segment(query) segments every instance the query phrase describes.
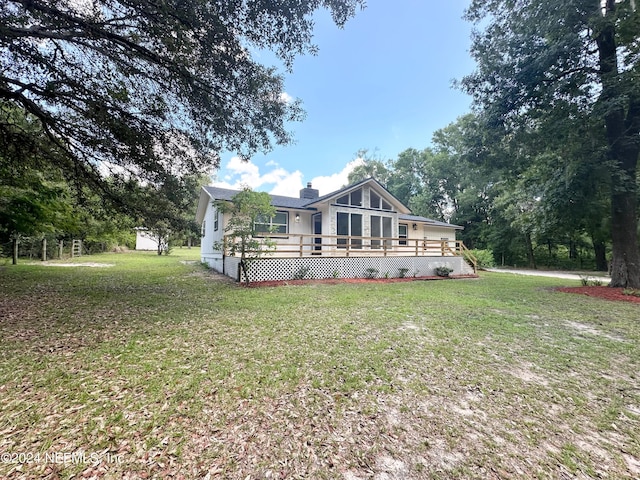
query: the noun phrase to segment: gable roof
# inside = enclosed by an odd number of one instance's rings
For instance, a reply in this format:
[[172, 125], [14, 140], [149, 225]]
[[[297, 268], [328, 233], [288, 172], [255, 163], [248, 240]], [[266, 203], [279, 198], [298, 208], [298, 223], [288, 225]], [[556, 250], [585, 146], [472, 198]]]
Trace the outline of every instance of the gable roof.
[[392, 194], [380, 183], [375, 179], [370, 177], [350, 185], [348, 185], [338, 190], [315, 199], [311, 199], [308, 205], [311, 205], [323, 202], [335, 197], [340, 197], [366, 184], [373, 184], [379, 191], [383, 192], [385, 196], [387, 196], [398, 212], [406, 214], [410, 213], [409, 209]]
[[[398, 218], [403, 221], [426, 223], [431, 225], [458, 229], [462, 229], [463, 227], [419, 216], [411, 215], [410, 210], [374, 178], [368, 178], [358, 182], [344, 187], [328, 194], [313, 199], [292, 197], [277, 195], [270, 195], [272, 206], [281, 208], [305, 210], [316, 210], [315, 205], [346, 194], [366, 184], [371, 184], [389, 199], [398, 212]], [[230, 189], [212, 186], [203, 186], [198, 204], [196, 219], [198, 223], [202, 223], [209, 200], [221, 200], [230, 201], [241, 190]]]
[[[299, 209], [305, 209], [310, 200], [306, 199], [276, 195], [270, 195], [272, 205], [276, 207]], [[232, 199], [241, 190], [236, 190], [210, 186], [202, 187], [209, 195], [213, 199], [231, 201]]]

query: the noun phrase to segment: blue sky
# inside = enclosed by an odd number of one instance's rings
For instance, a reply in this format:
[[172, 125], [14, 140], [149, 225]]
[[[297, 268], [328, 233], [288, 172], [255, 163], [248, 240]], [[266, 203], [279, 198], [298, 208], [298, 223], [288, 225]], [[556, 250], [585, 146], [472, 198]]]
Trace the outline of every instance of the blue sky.
[[305, 121], [289, 124], [295, 139], [295, 144], [254, 156], [248, 164], [229, 154], [222, 155], [221, 169], [215, 172], [214, 184], [238, 189], [243, 183], [257, 190], [276, 194], [297, 196], [300, 189], [309, 181], [324, 194], [344, 186], [349, 170], [357, 164], [356, 151], [367, 148], [371, 154], [382, 159], [393, 159], [406, 148], [422, 149], [430, 145], [433, 133], [470, 111], [471, 98], [452, 87], [452, 81], [472, 72], [475, 66], [468, 53], [472, 25], [461, 18], [470, 0], [449, 0], [442, 2], [427, 0], [367, 0], [367, 7], [350, 20], [342, 30], [335, 26], [326, 11], [317, 15], [313, 41], [319, 48], [319, 55], [299, 57], [295, 62], [292, 73], [284, 72], [286, 94], [302, 100], [306, 116]]

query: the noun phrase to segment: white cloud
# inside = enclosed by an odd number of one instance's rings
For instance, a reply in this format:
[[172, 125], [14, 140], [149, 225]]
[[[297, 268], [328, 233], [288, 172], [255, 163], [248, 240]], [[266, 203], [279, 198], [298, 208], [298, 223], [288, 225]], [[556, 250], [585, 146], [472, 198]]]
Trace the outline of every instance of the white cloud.
[[294, 197], [299, 197], [299, 192], [303, 187], [302, 172], [296, 170], [296, 171], [287, 175], [282, 177], [275, 186], [269, 193], [276, 195], [280, 195]]
[[316, 177], [311, 180], [313, 187], [319, 190], [321, 196], [337, 190], [347, 185], [348, 183], [348, 175], [358, 166], [364, 163], [363, 159], [357, 158], [347, 163], [345, 167], [340, 172], [327, 176], [322, 176]]
[[230, 161], [225, 166], [224, 181], [214, 181], [212, 185], [220, 187], [234, 189], [240, 189], [244, 186], [248, 186], [253, 189], [257, 190], [264, 186], [275, 185], [269, 193], [288, 196], [298, 196], [299, 191], [302, 187], [302, 173], [299, 171], [290, 172], [278, 166], [276, 162], [268, 161], [267, 166], [272, 168], [262, 175], [259, 167], [250, 161], [243, 161], [238, 157], [232, 157]]
[[286, 92], [282, 92], [279, 96], [279, 100], [284, 103], [289, 104], [293, 102], [295, 100], [294, 99], [291, 95]]
[[[279, 166], [277, 162], [270, 160], [265, 165], [270, 168], [262, 174], [259, 167], [250, 161], [243, 161], [238, 157], [234, 157], [224, 166], [223, 181], [214, 181], [212, 185], [224, 188], [239, 189], [248, 186], [255, 190], [268, 190], [270, 194], [294, 197], [299, 197], [299, 191], [306, 185], [303, 181], [303, 174], [299, 169], [291, 172]], [[318, 189], [321, 196], [341, 188], [348, 184], [348, 175], [354, 168], [363, 163], [363, 159], [359, 158], [347, 163], [345, 167], [339, 172], [331, 175], [314, 177], [311, 181], [313, 188]], [[264, 188], [273, 185], [272, 189]]]

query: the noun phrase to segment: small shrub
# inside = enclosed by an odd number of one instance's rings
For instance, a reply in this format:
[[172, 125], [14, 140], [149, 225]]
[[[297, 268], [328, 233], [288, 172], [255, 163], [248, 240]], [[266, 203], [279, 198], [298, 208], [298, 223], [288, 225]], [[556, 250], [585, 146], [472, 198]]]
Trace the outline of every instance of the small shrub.
[[364, 277], [369, 279], [376, 278], [379, 272], [377, 269], [370, 267], [365, 270]]
[[384, 277], [386, 279], [388, 279], [390, 276], [390, 272], [386, 271], [388, 272], [385, 272]]
[[334, 270], [332, 273], [333, 278], [335, 279], [339, 277], [340, 273], [338, 270]]
[[638, 297], [640, 297], [640, 289], [626, 288], [621, 292], [625, 295], [628, 295]]
[[401, 278], [405, 278], [409, 269], [403, 267], [398, 269], [398, 277]]
[[440, 266], [435, 269], [435, 272], [437, 276], [444, 277], [448, 277], [451, 272], [454, 270], [450, 268], [445, 266]]
[[[491, 250], [474, 249], [469, 252], [477, 259], [477, 268], [482, 269], [491, 268], [495, 266], [495, 262], [493, 254]], [[465, 254], [465, 260], [468, 260], [468, 255]]]
[[582, 286], [601, 286], [603, 285], [603, 281], [601, 279], [597, 278], [593, 278], [593, 279], [588, 276], [584, 276], [580, 275], [580, 281]]
[[296, 280], [301, 280], [305, 278], [309, 272], [310, 268], [311, 267], [305, 266], [301, 266], [297, 271], [293, 273], [293, 279]]

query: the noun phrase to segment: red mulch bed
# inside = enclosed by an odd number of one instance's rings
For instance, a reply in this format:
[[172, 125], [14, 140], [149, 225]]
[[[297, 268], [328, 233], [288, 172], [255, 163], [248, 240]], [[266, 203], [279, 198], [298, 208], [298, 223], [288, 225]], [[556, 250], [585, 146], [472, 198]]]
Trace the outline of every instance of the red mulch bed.
[[613, 301], [623, 301], [635, 303], [640, 303], [640, 297], [633, 295], [625, 295], [623, 292], [624, 288], [614, 288], [606, 286], [582, 286], [578, 287], [567, 287], [557, 288], [558, 291], [569, 293], [581, 294], [602, 299]]
[[[251, 288], [256, 287], [268, 287], [288, 285], [331, 284], [332, 285], [349, 283], [362, 284], [400, 283], [401, 282], [424, 281], [459, 279], [478, 278], [478, 275], [452, 275], [448, 277], [431, 276], [398, 278], [375, 278], [371, 279], [363, 278], [345, 278], [289, 280], [250, 282], [248, 286]], [[247, 286], [243, 282], [242, 286]]]

